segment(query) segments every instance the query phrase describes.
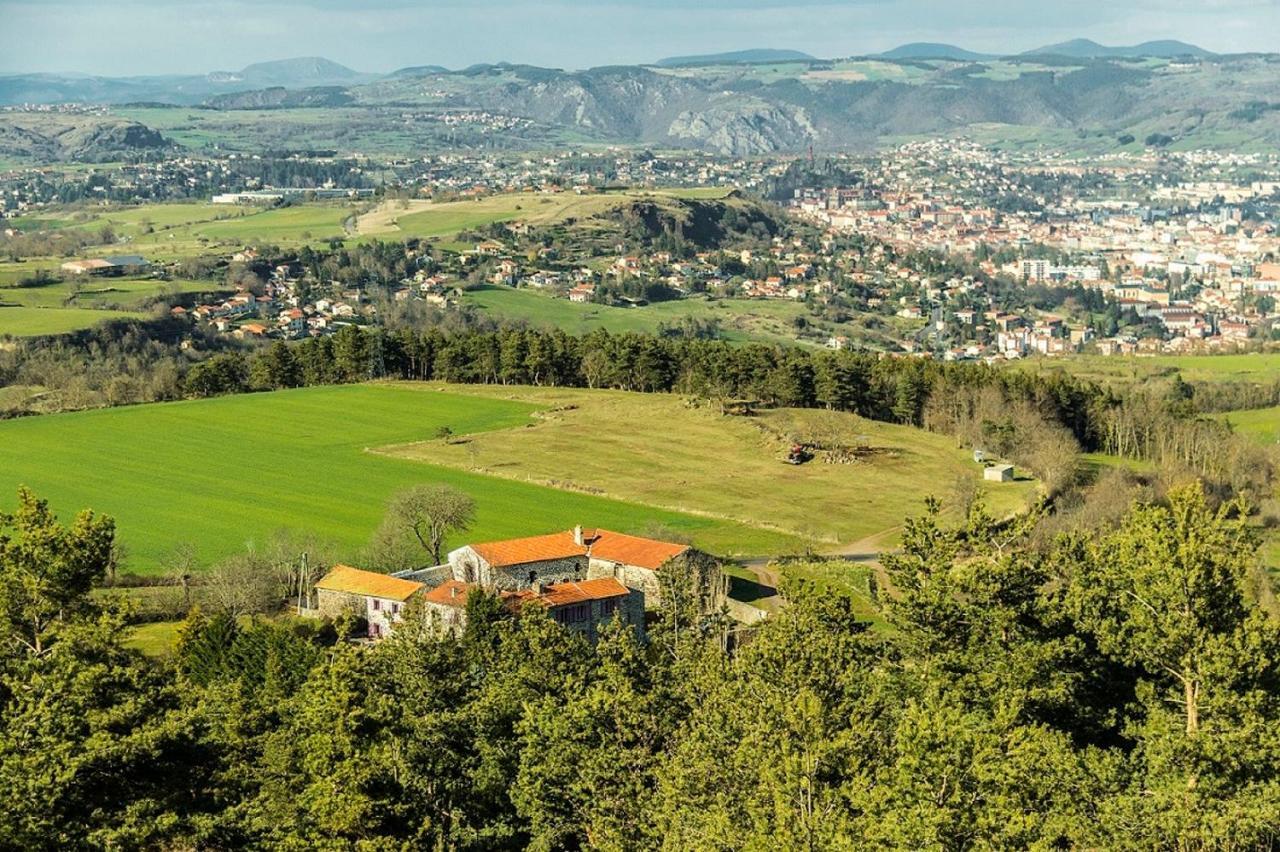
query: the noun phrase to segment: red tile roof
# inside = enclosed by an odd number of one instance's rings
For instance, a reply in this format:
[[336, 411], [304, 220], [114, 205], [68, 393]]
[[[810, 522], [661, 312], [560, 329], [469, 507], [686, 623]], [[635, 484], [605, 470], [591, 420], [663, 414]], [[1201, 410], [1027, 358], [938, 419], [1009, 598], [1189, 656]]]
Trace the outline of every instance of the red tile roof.
[[687, 545], [678, 544], [623, 534], [605, 530], [595, 530], [596, 539], [591, 543], [590, 556], [594, 559], [600, 559], [655, 570], [671, 559], [683, 554], [690, 549]]
[[394, 577], [384, 574], [359, 569], [345, 565], [336, 565], [314, 586], [318, 590], [324, 590], [399, 601], [404, 601], [423, 588], [421, 583]]
[[615, 578], [603, 578], [594, 580], [564, 582], [548, 585], [539, 593], [531, 589], [506, 594], [504, 597], [521, 604], [536, 600], [550, 607], [556, 607], [596, 600], [626, 596], [630, 591]]
[[493, 567], [513, 566], [537, 562], [547, 561], [587, 555], [587, 546], [576, 544], [572, 530], [553, 534], [477, 544], [471, 546], [474, 551]]
[[428, 592], [423, 596], [423, 600], [430, 603], [447, 606], [462, 608], [466, 606], [467, 598], [474, 585], [455, 580], [449, 580]]
[[493, 567], [507, 567], [588, 555], [592, 558], [655, 570], [671, 559], [684, 553], [689, 549], [687, 545], [666, 542], [599, 529], [587, 529], [583, 531], [584, 545], [576, 544], [572, 531], [472, 545], [472, 549]]

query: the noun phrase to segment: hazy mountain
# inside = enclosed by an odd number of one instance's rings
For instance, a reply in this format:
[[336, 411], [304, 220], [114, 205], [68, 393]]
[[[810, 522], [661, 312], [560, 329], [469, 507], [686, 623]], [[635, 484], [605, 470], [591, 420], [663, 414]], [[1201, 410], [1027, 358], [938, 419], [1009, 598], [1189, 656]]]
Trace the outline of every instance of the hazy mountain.
[[1023, 55], [1052, 55], [1076, 58], [1126, 58], [1149, 57], [1171, 58], [1180, 56], [1209, 57], [1216, 55], [1195, 45], [1173, 40], [1150, 41], [1131, 46], [1106, 46], [1088, 39], [1076, 39], [1070, 41], [1049, 45], [1025, 52]]
[[892, 59], [947, 59], [959, 61], [979, 61], [995, 57], [978, 53], [949, 44], [916, 42], [902, 45], [878, 55], [879, 58]]
[[[815, 150], [865, 149], [899, 137], [971, 138], [998, 143], [1006, 131], [1023, 139], [1043, 139], [1106, 151], [1145, 140], [1235, 150], [1271, 150], [1280, 144], [1280, 55], [1205, 57], [1202, 68], [1176, 68], [1162, 62], [1138, 64], [1117, 59], [1084, 57], [1014, 63], [1000, 75], [985, 74], [981, 62], [918, 64], [901, 80], [859, 73], [859, 61], [798, 63], [792, 74], [750, 64], [686, 66], [680, 75], [653, 67], [619, 66], [573, 71], [504, 64], [433, 73], [427, 68], [358, 85], [247, 88], [242, 78], [198, 99], [191, 94], [214, 85], [207, 78], [75, 79], [33, 75], [0, 78], [0, 100], [160, 101], [213, 106], [200, 120], [227, 128], [241, 148], [279, 146], [281, 138], [325, 138], [326, 146], [361, 151], [369, 133], [383, 139], [388, 128], [415, 127], [404, 145], [449, 147], [461, 144], [518, 149], [590, 142], [698, 149], [736, 156]], [[331, 125], [313, 116], [297, 122], [288, 112], [294, 107], [337, 108]], [[234, 116], [235, 109], [277, 109], [269, 122]], [[478, 121], [460, 128], [443, 117], [474, 112]], [[35, 140], [31, 146], [34, 157], [50, 146]], [[24, 144], [20, 133], [8, 143], [15, 151]]]
[[251, 64], [238, 72], [215, 72], [209, 75], [210, 80], [218, 82], [238, 82], [253, 87], [274, 87], [297, 88], [331, 85], [351, 85], [375, 79], [378, 75], [362, 74], [347, 67], [321, 57], [301, 57], [290, 59], [270, 61]]
[[659, 60], [654, 65], [658, 67], [674, 67], [710, 65], [806, 61], [816, 61], [814, 56], [798, 51], [781, 49], [749, 49], [739, 51], [705, 55], [670, 57]]
[[387, 75], [387, 79], [417, 78], [437, 74], [448, 73], [450, 70], [442, 66], [434, 65], [424, 65], [400, 68]]
[[217, 71], [201, 75], [163, 75], [113, 78], [79, 74], [16, 74], [0, 76], [0, 104], [43, 103], [115, 103], [148, 102], [194, 105], [216, 96], [270, 88], [299, 89], [329, 86], [353, 86], [378, 80], [380, 75], [361, 73], [318, 56], [252, 64], [239, 71]]

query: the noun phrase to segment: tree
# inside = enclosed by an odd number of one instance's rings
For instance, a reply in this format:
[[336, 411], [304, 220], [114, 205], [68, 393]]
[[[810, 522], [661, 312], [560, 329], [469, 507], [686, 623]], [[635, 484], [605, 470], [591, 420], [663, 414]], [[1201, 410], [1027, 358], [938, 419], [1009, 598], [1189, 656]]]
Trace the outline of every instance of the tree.
[[0, 513], [0, 614], [9, 640], [33, 656], [40, 656], [48, 650], [59, 626], [73, 617], [93, 610], [88, 592], [104, 577], [112, 558], [114, 538], [114, 520], [88, 511], [78, 514], [69, 527], [60, 524], [46, 502], [24, 487], [18, 490], [18, 508], [10, 513]]
[[412, 487], [396, 495], [390, 503], [384, 524], [384, 528], [411, 534], [425, 552], [430, 555], [436, 565], [443, 563], [444, 544], [448, 533], [466, 531], [474, 520], [476, 505], [471, 497], [455, 488], [445, 485], [424, 486]]

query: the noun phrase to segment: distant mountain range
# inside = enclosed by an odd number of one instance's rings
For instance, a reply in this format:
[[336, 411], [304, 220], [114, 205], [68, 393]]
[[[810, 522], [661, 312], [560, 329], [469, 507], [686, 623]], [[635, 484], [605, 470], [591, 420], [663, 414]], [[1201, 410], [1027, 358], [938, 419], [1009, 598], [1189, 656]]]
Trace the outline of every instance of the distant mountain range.
[[168, 75], [121, 77], [107, 77], [79, 74], [57, 74], [45, 73], [0, 75], [0, 104], [45, 103], [113, 103], [156, 102], [183, 105], [199, 104], [212, 97], [233, 93], [272, 88], [299, 89], [314, 87], [359, 85], [380, 79], [384, 75], [361, 73], [321, 57], [303, 57], [252, 64], [238, 71], [216, 71], [201, 75]]
[[[818, 60], [793, 51], [751, 51], [679, 59], [680, 74], [654, 66], [613, 66], [574, 71], [510, 64], [480, 65], [456, 71], [420, 65], [385, 75], [368, 75], [317, 58], [256, 64], [237, 72], [182, 77], [110, 78], [63, 75], [0, 76], [0, 104], [29, 102], [156, 103], [209, 108], [191, 120], [210, 133], [222, 127], [221, 146], [248, 151], [301, 143], [351, 151], [398, 144], [395, 152], [470, 146], [540, 149], [587, 142], [698, 149], [736, 156], [817, 150], [868, 149], [901, 138], [973, 138], [984, 143], [1015, 139], [1092, 150], [1137, 150], [1170, 146], [1270, 151], [1280, 146], [1280, 54], [1216, 56], [1184, 43], [1152, 42], [1125, 48], [1070, 41], [1004, 59], [994, 74], [990, 58], [945, 44], [905, 45], [877, 59]], [[40, 127], [42, 112], [0, 114], [0, 158], [109, 156], [112, 146], [141, 150], [167, 144], [143, 127], [119, 127], [69, 143]], [[1129, 56], [1197, 57], [1201, 67], [1173, 67], [1171, 61], [1131, 62]], [[302, 107], [334, 110], [331, 123], [309, 114], [305, 121], [288, 111]], [[239, 110], [278, 110], [268, 121], [234, 115]], [[901, 73], [883, 74], [876, 62], [899, 62]], [[470, 112], [474, 119], [461, 124], [452, 118]], [[782, 68], [759, 63], [794, 62]]]
[[1198, 46], [1175, 40], [1150, 41], [1131, 46], [1106, 46], [1088, 39], [1076, 39], [1026, 51], [1023, 55], [1051, 55], [1078, 58], [1136, 58], [1143, 57], [1174, 58], [1184, 56], [1207, 58], [1217, 55]]
[[654, 65], [658, 67], [675, 67], [708, 65], [737, 64], [804, 61], [815, 61], [815, 57], [797, 50], [774, 49], [749, 49], [740, 51], [703, 55], [669, 57], [657, 61]]

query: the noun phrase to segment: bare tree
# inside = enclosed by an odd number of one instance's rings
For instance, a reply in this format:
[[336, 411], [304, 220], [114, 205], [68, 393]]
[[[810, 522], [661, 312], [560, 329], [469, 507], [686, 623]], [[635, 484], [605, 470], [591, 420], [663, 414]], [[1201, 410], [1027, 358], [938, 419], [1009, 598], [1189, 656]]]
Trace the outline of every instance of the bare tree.
[[397, 494], [390, 503], [384, 527], [391, 526], [412, 535], [437, 565], [441, 563], [446, 536], [451, 532], [461, 532], [469, 528], [474, 520], [476, 505], [470, 496], [450, 486], [444, 485], [424, 486], [410, 488]]
[[209, 574], [206, 588], [211, 606], [216, 611], [225, 612], [234, 617], [271, 612], [278, 608], [285, 594], [273, 565], [265, 558], [253, 552], [231, 557], [215, 565]]

